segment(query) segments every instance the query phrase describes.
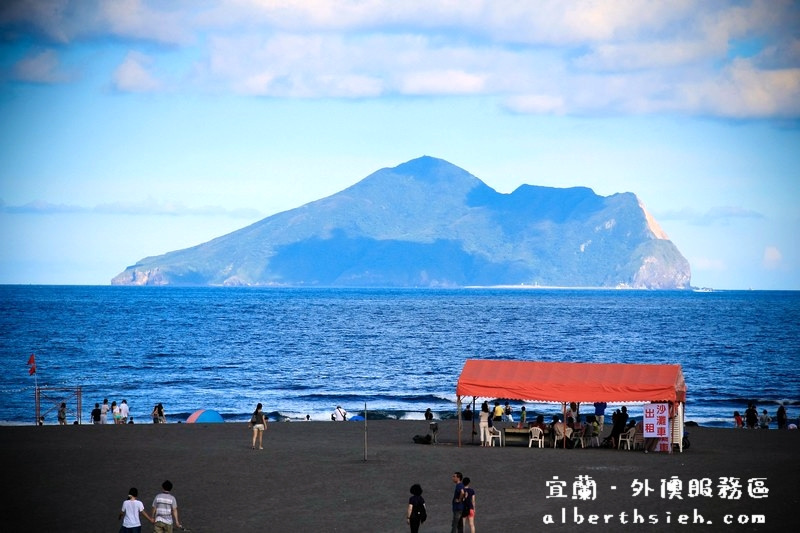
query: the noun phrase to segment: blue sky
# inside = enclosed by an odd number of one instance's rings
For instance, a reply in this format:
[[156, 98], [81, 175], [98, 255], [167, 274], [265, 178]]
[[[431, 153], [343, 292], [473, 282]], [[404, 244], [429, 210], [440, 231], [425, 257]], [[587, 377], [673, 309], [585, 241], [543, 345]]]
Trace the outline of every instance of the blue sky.
[[261, 1], [256, 0], [146, 1], [5, 0], [0, 6], [0, 283], [103, 284], [141, 258], [201, 243], [277, 213], [335, 193], [376, 171], [424, 155], [447, 159], [505, 194], [524, 184], [560, 187], [589, 186], [601, 195], [635, 192], [692, 265], [692, 285], [726, 289], [800, 289], [800, 6], [797, 2], [678, 0], [666, 2], [461, 0]]

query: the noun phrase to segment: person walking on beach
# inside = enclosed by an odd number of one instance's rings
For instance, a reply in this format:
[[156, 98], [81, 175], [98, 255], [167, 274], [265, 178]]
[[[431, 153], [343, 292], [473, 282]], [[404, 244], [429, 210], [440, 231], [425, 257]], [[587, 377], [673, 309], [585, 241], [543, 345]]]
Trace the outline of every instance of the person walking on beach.
[[59, 425], [66, 425], [66, 403], [62, 402], [60, 407], [58, 411], [57, 417]]
[[332, 420], [337, 421], [346, 421], [347, 419], [347, 412], [341, 406], [337, 406], [333, 413], [332, 414]]
[[139, 515], [143, 515], [151, 524], [154, 520], [151, 516], [147, 514], [142, 503], [138, 498], [138, 492], [137, 488], [133, 487], [128, 490], [128, 498], [123, 503], [118, 519], [123, 519], [122, 525], [118, 533], [141, 533], [141, 523]]
[[162, 403], [158, 403], [156, 407], [158, 419], [158, 423], [162, 424], [166, 424], [167, 423], [163, 405]]
[[427, 519], [427, 511], [425, 506], [425, 502], [421, 495], [423, 490], [419, 484], [413, 484], [410, 489], [410, 493], [413, 495], [409, 498], [408, 505], [406, 514], [411, 533], [418, 533], [420, 525]]
[[109, 399], [105, 398], [102, 405], [101, 410], [101, 424], [107, 424], [107, 417], [109, 410], [108, 400]]
[[92, 423], [95, 424], [101, 424], [101, 411], [99, 403], [95, 403], [95, 408], [91, 411], [91, 415]]
[[451, 533], [463, 533], [463, 526], [462, 515], [465, 496], [463, 481], [463, 476], [461, 472], [456, 472], [452, 475], [452, 479], [455, 484], [454, 494], [452, 501], [452, 510], [453, 514], [451, 526]]
[[262, 442], [263, 440], [263, 434], [267, 427], [266, 417], [262, 411], [262, 404], [258, 403], [255, 410], [252, 414], [250, 423], [251, 423], [253, 433], [252, 438], [252, 449], [255, 449], [256, 445], [256, 440], [258, 440], [258, 446], [260, 450], [263, 450]]
[[739, 412], [738, 411], [734, 411], [733, 416], [734, 416], [734, 420], [735, 428], [743, 428], [743, 420]]
[[176, 499], [171, 493], [173, 486], [169, 480], [165, 480], [162, 484], [162, 492], [157, 495], [154, 499], [152, 507], [152, 514], [155, 533], [172, 533], [173, 529], [173, 524], [182, 529], [178, 514], [178, 507]]
[[120, 424], [126, 424], [128, 419], [129, 413], [129, 407], [127, 403], [126, 399], [123, 399], [119, 407], [120, 415]]
[[465, 495], [464, 506], [462, 513], [463, 525], [463, 529], [466, 530], [466, 526], [469, 526], [471, 533], [476, 533], [474, 520], [475, 514], [475, 492], [470, 485], [471, 481], [469, 477], [464, 477], [463, 482]]

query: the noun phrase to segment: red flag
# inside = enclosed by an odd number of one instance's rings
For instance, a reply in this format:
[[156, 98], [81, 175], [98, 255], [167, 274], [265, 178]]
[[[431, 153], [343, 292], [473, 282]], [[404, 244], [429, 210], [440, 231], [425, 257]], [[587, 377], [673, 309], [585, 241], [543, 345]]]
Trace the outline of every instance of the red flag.
[[35, 367], [35, 355], [33, 354], [30, 355], [27, 365], [34, 365]]
[[36, 370], [36, 368], [35, 363], [33, 366], [32, 364], [29, 370], [29, 375], [31, 375], [35, 374]]

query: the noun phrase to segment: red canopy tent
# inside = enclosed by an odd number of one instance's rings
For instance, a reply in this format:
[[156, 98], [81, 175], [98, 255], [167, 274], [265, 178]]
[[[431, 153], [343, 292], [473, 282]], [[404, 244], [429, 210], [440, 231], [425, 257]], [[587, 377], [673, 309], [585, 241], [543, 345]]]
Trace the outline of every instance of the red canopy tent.
[[[465, 362], [456, 387], [458, 412], [461, 413], [461, 398], [466, 396], [540, 402], [603, 402], [612, 403], [635, 402], [672, 402], [681, 406], [686, 400], [686, 385], [680, 365], [550, 362], [470, 359]], [[459, 415], [459, 445], [461, 430], [461, 419]], [[681, 407], [680, 412], [681, 429], [683, 411]]]
[[686, 386], [680, 365], [624, 364], [549, 362], [469, 359], [465, 364], [457, 384], [456, 395], [547, 402], [638, 402], [661, 401], [685, 402]]

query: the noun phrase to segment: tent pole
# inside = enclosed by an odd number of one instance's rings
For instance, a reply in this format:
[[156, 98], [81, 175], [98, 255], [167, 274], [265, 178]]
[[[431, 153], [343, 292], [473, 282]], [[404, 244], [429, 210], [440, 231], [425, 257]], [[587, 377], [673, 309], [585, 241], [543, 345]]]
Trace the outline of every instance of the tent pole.
[[457, 426], [458, 438], [457, 440], [459, 449], [462, 444], [462, 434], [461, 436], [462, 429], [462, 425], [461, 402], [461, 396], [457, 396]]
[[476, 434], [475, 430], [476, 402], [476, 398], [478, 397], [473, 396], [472, 405], [472, 420], [471, 439], [471, 443], [474, 444], [475, 434]]

